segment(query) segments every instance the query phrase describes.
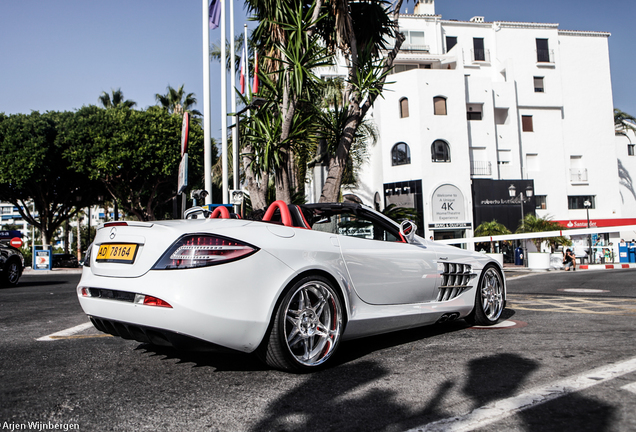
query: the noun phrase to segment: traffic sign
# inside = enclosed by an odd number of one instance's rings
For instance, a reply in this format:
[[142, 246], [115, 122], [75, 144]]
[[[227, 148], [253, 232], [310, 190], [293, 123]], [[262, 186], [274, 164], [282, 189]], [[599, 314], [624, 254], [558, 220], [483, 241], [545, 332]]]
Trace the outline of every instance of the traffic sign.
[[188, 185], [188, 155], [186, 152], [183, 157], [179, 166], [178, 177], [178, 194], [182, 193]]
[[23, 243], [21, 239], [17, 237], [15, 237], [10, 240], [10, 245], [16, 248], [20, 248], [21, 247]]

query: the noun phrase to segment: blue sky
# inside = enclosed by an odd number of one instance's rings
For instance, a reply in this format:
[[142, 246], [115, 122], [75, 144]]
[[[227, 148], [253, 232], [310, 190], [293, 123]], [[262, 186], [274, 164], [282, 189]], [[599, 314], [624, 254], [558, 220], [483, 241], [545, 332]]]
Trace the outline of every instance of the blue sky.
[[[108, 0], [98, 1], [76, 0], [0, 0], [0, 111], [8, 114], [53, 110], [73, 110], [89, 104], [95, 104], [101, 92], [121, 88], [126, 98], [136, 101], [140, 109], [155, 104], [155, 93], [165, 93], [168, 84], [175, 88], [185, 83], [185, 91], [194, 93], [199, 101], [198, 110], [203, 111], [201, 0]], [[636, 116], [636, 87], [633, 80], [636, 67], [636, 34], [633, 23], [636, 13], [636, 0], [618, 0], [610, 3], [588, 0], [537, 0], [530, 2], [513, 2], [509, 0], [436, 0], [436, 12], [446, 19], [467, 20], [476, 15], [484, 16], [487, 21], [515, 21], [559, 23], [561, 29], [604, 31], [612, 33], [609, 42], [613, 88], [614, 106]], [[220, 65], [212, 62], [212, 137], [219, 139], [220, 135]], [[244, 3], [236, 1], [236, 29], [241, 29], [246, 21]], [[220, 42], [220, 29], [211, 31], [211, 42]], [[413, 11], [413, 1], [404, 6]]]

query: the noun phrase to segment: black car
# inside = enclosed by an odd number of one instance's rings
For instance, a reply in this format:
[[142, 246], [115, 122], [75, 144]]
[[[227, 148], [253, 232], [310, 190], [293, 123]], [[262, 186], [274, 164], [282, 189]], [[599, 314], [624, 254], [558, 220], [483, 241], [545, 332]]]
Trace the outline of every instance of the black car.
[[0, 286], [13, 286], [17, 285], [18, 281], [22, 274], [24, 267], [24, 258], [19, 250], [7, 244], [0, 242]]
[[75, 268], [79, 267], [79, 263], [77, 257], [72, 254], [58, 253], [60, 254], [53, 254], [52, 261], [52, 267], [57, 268]]

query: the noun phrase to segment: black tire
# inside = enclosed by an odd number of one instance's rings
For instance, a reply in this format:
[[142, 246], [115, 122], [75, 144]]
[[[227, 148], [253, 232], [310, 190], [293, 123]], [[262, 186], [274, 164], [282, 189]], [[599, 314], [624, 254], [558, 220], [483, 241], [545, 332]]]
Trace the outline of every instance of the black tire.
[[496, 324], [500, 318], [505, 306], [505, 297], [503, 277], [500, 270], [494, 265], [490, 264], [485, 267], [482, 271], [479, 282], [476, 288], [475, 300], [475, 304], [471, 313], [466, 317], [466, 321], [471, 325], [487, 326]]
[[15, 258], [10, 258], [5, 264], [5, 268], [1, 275], [1, 279], [0, 282], [3, 286], [7, 286], [11, 287], [16, 286], [22, 273], [22, 269], [21, 264], [19, 260]]
[[272, 326], [262, 345], [259, 356], [268, 366], [276, 369], [293, 372], [307, 372], [317, 370], [325, 366], [338, 347], [343, 328], [343, 311], [342, 302], [337, 292], [327, 279], [317, 275], [305, 277], [293, 284], [285, 293], [274, 314]]

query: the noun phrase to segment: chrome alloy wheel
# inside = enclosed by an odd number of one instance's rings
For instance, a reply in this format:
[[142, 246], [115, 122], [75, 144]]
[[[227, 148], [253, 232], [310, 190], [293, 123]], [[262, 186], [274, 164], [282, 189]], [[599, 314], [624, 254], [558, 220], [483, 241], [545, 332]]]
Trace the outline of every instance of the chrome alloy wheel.
[[20, 275], [20, 265], [15, 260], [11, 260], [8, 265], [7, 270], [6, 268], [7, 273], [6, 278], [9, 284], [12, 285], [16, 285], [19, 279]]
[[493, 322], [498, 320], [503, 310], [504, 305], [503, 290], [503, 282], [499, 273], [493, 267], [489, 267], [485, 272], [482, 278], [480, 287], [481, 291], [481, 295], [482, 309], [486, 318]]
[[297, 362], [305, 366], [317, 366], [326, 361], [335, 350], [341, 333], [342, 321], [342, 310], [339, 298], [330, 286], [320, 281], [309, 281], [296, 289], [289, 299], [284, 312], [285, 319], [284, 336], [288, 350]]

